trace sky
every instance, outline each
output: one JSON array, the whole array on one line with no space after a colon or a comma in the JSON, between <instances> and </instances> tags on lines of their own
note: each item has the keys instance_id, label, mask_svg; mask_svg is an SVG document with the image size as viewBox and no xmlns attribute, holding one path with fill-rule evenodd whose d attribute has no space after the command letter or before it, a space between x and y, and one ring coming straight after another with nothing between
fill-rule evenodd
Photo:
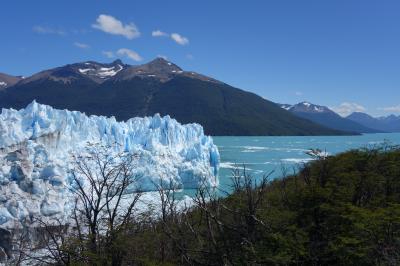
<instances>
[{"instance_id":1,"label":"sky","mask_svg":"<svg viewBox=\"0 0 400 266\"><path fill-rule=\"evenodd\" d=\"M374 115L400 114L400 1L378 0L338 0L334 1L262 0L245 1L237 0L196 0L96 1L87 0L83 1L34 1L6 0L1 2L0 29L0 71L7 74L28 76L42 70L72 63L89 60L109 62L119 58L128 64L143 64L161 55L186 70L191 70L208 75L236 87L253 92L271 101L292 104L305 101L327 106L344 115L358 110Z\"/></svg>"}]
</instances>

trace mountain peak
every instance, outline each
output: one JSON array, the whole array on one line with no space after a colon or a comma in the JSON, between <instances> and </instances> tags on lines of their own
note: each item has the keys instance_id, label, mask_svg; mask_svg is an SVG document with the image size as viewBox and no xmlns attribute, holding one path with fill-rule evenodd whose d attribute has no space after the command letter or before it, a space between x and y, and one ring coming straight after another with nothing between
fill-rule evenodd
<instances>
[{"instance_id":1,"label":"mountain peak","mask_svg":"<svg viewBox=\"0 0 400 266\"><path fill-rule=\"evenodd\" d=\"M361 112L354 112L352 113L345 118L353 119L362 118L373 119L373 117L368 114Z\"/></svg>"},{"instance_id":2,"label":"mountain peak","mask_svg":"<svg viewBox=\"0 0 400 266\"><path fill-rule=\"evenodd\" d=\"M110 64L115 65L121 64L119 65L124 65L124 64L121 59L117 59L115 60Z\"/></svg>"},{"instance_id":3,"label":"mountain peak","mask_svg":"<svg viewBox=\"0 0 400 266\"><path fill-rule=\"evenodd\" d=\"M180 67L173 63L161 57L158 57L153 60L141 66L146 66L146 65L153 69L157 68L161 70L174 71L182 71L182 69Z\"/></svg>"},{"instance_id":4,"label":"mountain peak","mask_svg":"<svg viewBox=\"0 0 400 266\"><path fill-rule=\"evenodd\" d=\"M155 78L160 80L164 82L169 80L178 74L182 74L183 70L178 66L171 62L160 57L159 57L147 63L141 65L129 66L116 78L122 80L129 80L136 77L145 78Z\"/></svg>"},{"instance_id":5,"label":"mountain peak","mask_svg":"<svg viewBox=\"0 0 400 266\"><path fill-rule=\"evenodd\" d=\"M332 112L328 107L319 105L313 104L307 101L303 101L290 107L291 108L285 107L287 108L283 107L281 108L286 108L284 109L289 110L297 112L317 113L332 113Z\"/></svg>"},{"instance_id":6,"label":"mountain peak","mask_svg":"<svg viewBox=\"0 0 400 266\"><path fill-rule=\"evenodd\" d=\"M169 62L166 58L158 56L158 57L155 58L151 61L148 63L154 62L158 62L165 63Z\"/></svg>"}]
</instances>

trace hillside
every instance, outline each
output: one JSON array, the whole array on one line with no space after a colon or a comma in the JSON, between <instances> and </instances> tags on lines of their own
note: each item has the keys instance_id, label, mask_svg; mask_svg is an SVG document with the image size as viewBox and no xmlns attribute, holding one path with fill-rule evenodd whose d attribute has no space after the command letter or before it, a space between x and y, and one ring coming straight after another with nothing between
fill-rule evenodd
<instances>
[{"instance_id":1,"label":"hillside","mask_svg":"<svg viewBox=\"0 0 400 266\"><path fill-rule=\"evenodd\" d=\"M40 103L50 105L55 108L65 108L98 115L115 116L117 120L125 120L137 116L151 116L155 113L168 114L182 123L198 122L203 126L206 134L215 135L341 135L346 133L341 131L328 128L298 117L255 94L238 89L209 77L193 72L184 71L174 64L163 59L159 58L143 65L135 66L127 65L118 60L109 64L103 64L92 61L68 65L44 71L22 80L13 86L7 88L0 93L0 108L23 108L35 99Z\"/></svg>"}]
</instances>

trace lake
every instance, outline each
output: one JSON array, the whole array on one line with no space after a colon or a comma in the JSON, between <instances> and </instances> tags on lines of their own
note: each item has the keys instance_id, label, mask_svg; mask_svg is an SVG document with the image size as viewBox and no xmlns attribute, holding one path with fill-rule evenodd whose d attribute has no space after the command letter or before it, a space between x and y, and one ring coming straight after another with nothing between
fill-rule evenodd
<instances>
[{"instance_id":1,"label":"lake","mask_svg":"<svg viewBox=\"0 0 400 266\"><path fill-rule=\"evenodd\" d=\"M272 178L282 176L281 170L282 166L293 171L293 167L298 168L299 165L312 159L305 152L312 148L317 148L327 152L330 155L346 151L350 149L365 147L369 147L381 144L386 141L392 144L400 144L400 133L383 133L381 134L366 134L359 136L282 136L278 137L274 136L244 137L213 137L214 143L218 146L221 158L219 177L220 183L220 188L225 190L229 187L232 169L245 165L247 170L254 176L259 177L274 170Z\"/></svg>"}]
</instances>

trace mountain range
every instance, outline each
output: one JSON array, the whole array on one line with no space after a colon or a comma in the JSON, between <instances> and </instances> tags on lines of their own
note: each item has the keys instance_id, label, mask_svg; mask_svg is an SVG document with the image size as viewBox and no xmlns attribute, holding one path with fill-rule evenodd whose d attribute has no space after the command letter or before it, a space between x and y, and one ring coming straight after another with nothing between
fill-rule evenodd
<instances>
[{"instance_id":1,"label":"mountain range","mask_svg":"<svg viewBox=\"0 0 400 266\"><path fill-rule=\"evenodd\" d=\"M400 132L400 116L391 115L387 116L379 117L373 117L365 113L359 112L355 112L346 117L348 118L347 119L351 120L365 126L370 128L387 132Z\"/></svg>"},{"instance_id":2,"label":"mountain range","mask_svg":"<svg viewBox=\"0 0 400 266\"><path fill-rule=\"evenodd\" d=\"M23 108L35 99L40 103L50 105L55 108L81 111L90 114L97 115L114 116L120 121L139 116L151 116L156 113L163 115L169 115L182 123L197 122L203 126L206 134L215 135L335 135L352 134L353 130L345 132L322 125L300 117L257 95L231 86L225 83L198 73L184 70L171 62L158 58L148 63L140 65L128 65L119 60L106 64L90 61L72 64L45 70L26 78L9 76L4 74L0 75L0 82L6 83L0 91L0 108Z\"/></svg>"},{"instance_id":3,"label":"mountain range","mask_svg":"<svg viewBox=\"0 0 400 266\"><path fill-rule=\"evenodd\" d=\"M299 117L304 118L327 127L343 131L358 133L375 133L384 132L381 129L367 126L354 120L342 117L327 107L306 102L302 102L294 105L284 104L280 104L279 106L284 109L289 111Z\"/></svg>"}]
</instances>

